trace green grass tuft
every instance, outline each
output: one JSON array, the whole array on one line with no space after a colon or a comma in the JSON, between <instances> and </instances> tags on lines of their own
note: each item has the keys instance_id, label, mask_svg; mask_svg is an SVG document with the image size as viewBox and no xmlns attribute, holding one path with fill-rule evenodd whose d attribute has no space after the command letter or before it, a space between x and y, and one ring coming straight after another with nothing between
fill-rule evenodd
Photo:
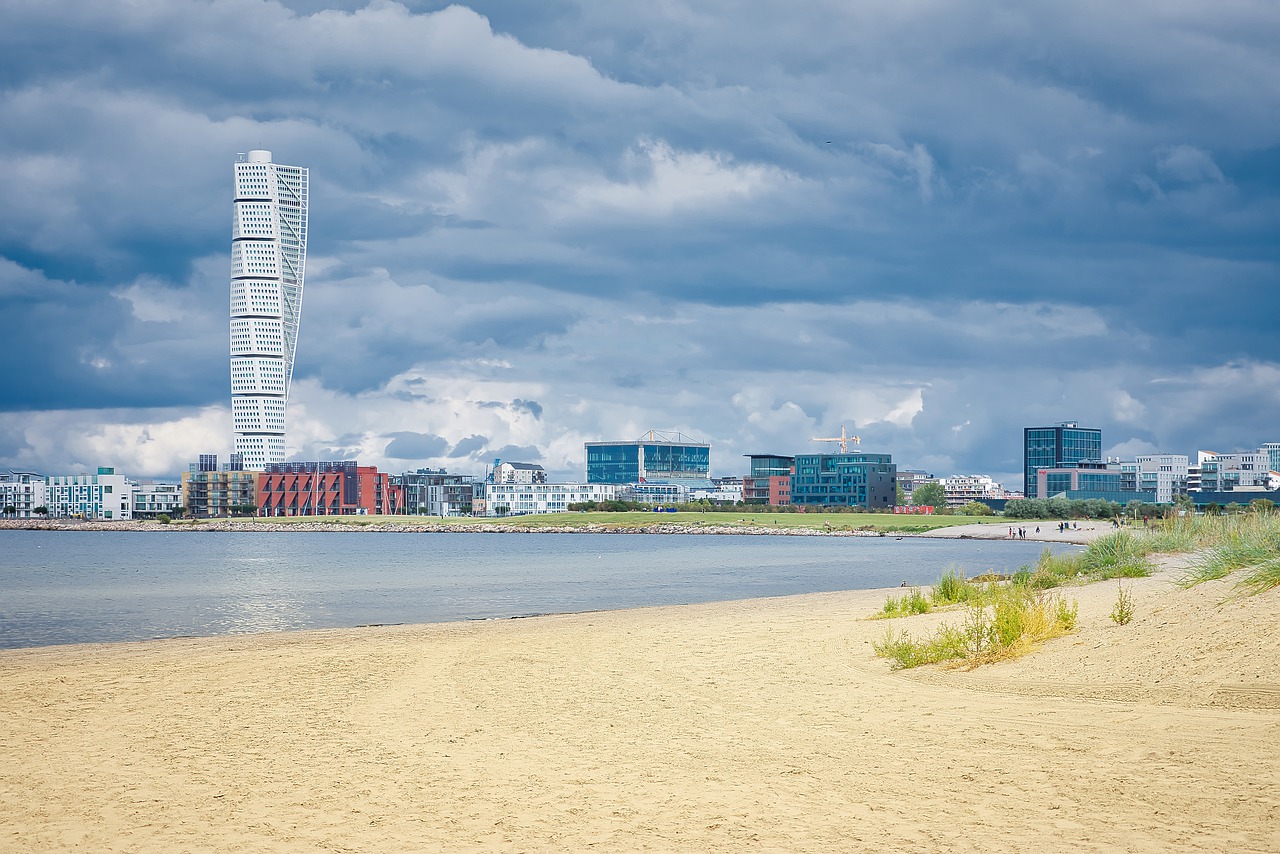
<instances>
[{"instance_id":1,"label":"green grass tuft","mask_svg":"<svg viewBox=\"0 0 1280 854\"><path fill-rule=\"evenodd\" d=\"M873 617L879 619L928 613L931 609L929 598L925 596L919 588L912 588L909 592L899 596L890 595L886 600L881 612Z\"/></svg>"},{"instance_id":2,"label":"green grass tuft","mask_svg":"<svg viewBox=\"0 0 1280 854\"><path fill-rule=\"evenodd\" d=\"M883 640L873 645L876 654L891 660L895 669L949 661L963 661L971 667L1020 656L1036 648L1047 639L1064 635L1075 631L1078 615L1077 605L1058 594L1046 594L1027 587L989 584L982 598L969 603L962 626L943 625L930 636L920 640L913 639L909 633L887 630Z\"/></svg>"},{"instance_id":3,"label":"green grass tuft","mask_svg":"<svg viewBox=\"0 0 1280 854\"><path fill-rule=\"evenodd\" d=\"M930 597L933 602L940 605L950 605L968 602L981 598L983 591L983 586L967 579L961 570L949 568L931 590Z\"/></svg>"}]
</instances>

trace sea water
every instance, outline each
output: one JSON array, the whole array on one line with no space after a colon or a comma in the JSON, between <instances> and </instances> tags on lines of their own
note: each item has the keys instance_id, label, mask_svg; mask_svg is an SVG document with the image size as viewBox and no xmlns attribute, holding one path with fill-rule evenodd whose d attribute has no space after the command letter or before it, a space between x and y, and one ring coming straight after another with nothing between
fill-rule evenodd
<instances>
[{"instance_id":1,"label":"sea water","mask_svg":"<svg viewBox=\"0 0 1280 854\"><path fill-rule=\"evenodd\" d=\"M0 531L0 648L387 624L439 622L753 598L817 592L933 583L950 566L974 575L989 570L1006 574L1034 561L1046 547L1057 553L1079 547L1029 542L880 537L589 534L300 532L288 533Z\"/></svg>"}]
</instances>

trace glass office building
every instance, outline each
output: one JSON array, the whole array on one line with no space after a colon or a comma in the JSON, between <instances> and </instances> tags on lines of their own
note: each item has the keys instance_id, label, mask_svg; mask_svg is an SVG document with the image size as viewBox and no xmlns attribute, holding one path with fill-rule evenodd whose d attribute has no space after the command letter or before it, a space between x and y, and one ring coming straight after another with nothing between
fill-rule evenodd
<instances>
[{"instance_id":1,"label":"glass office building","mask_svg":"<svg viewBox=\"0 0 1280 854\"><path fill-rule=\"evenodd\" d=\"M840 506L861 506L871 510L884 510L890 513L896 501L896 467L889 454L851 452L843 454L809 454L795 456L795 471L791 485L791 503L797 505Z\"/></svg>"},{"instance_id":2,"label":"glass office building","mask_svg":"<svg viewBox=\"0 0 1280 854\"><path fill-rule=\"evenodd\" d=\"M1024 496L1033 497L1037 495L1037 472L1041 469L1058 469L1073 466L1084 460L1100 460L1102 456L1101 429L1079 428L1075 422L1064 422L1050 427L1024 427Z\"/></svg>"},{"instance_id":3,"label":"glass office building","mask_svg":"<svg viewBox=\"0 0 1280 854\"><path fill-rule=\"evenodd\" d=\"M743 478L743 502L750 504L786 505L790 503L790 487L795 458L791 456L750 454L746 455L750 461L750 473Z\"/></svg>"},{"instance_id":4,"label":"glass office building","mask_svg":"<svg viewBox=\"0 0 1280 854\"><path fill-rule=\"evenodd\" d=\"M585 444L587 483L628 484L653 481L672 482L709 482L709 444L680 440L666 441L651 433L652 438L625 442L590 442Z\"/></svg>"}]
</instances>

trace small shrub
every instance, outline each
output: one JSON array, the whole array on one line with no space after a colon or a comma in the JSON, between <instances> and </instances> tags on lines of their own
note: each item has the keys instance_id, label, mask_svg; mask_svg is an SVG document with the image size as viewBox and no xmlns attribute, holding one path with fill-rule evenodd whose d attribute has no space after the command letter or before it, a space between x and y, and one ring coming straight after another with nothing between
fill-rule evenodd
<instances>
[{"instance_id":1,"label":"small shrub","mask_svg":"<svg viewBox=\"0 0 1280 854\"><path fill-rule=\"evenodd\" d=\"M872 645L877 655L892 660L894 669L902 669L963 658L967 656L964 634L956 629L944 625L932 636L922 641L915 641L907 631L895 633L892 629L887 630L884 639Z\"/></svg>"},{"instance_id":2,"label":"small shrub","mask_svg":"<svg viewBox=\"0 0 1280 854\"><path fill-rule=\"evenodd\" d=\"M929 597L936 603L942 605L956 604L970 601L980 597L981 593L981 587L967 580L962 571L948 569L933 587Z\"/></svg>"},{"instance_id":3,"label":"small shrub","mask_svg":"<svg viewBox=\"0 0 1280 854\"><path fill-rule=\"evenodd\" d=\"M171 517L167 514L159 514L156 521L163 525L171 524Z\"/></svg>"},{"instance_id":4,"label":"small shrub","mask_svg":"<svg viewBox=\"0 0 1280 854\"><path fill-rule=\"evenodd\" d=\"M912 588L909 592L899 596L890 595L886 600L881 612L874 616L880 619L928 613L931 609L929 599L917 588Z\"/></svg>"},{"instance_id":5,"label":"small shrub","mask_svg":"<svg viewBox=\"0 0 1280 854\"><path fill-rule=\"evenodd\" d=\"M889 630L882 642L873 645L877 655L891 659L895 668L904 668L945 661L963 660L971 667L1019 656L1034 649L1045 640L1073 632L1077 624L1078 606L1059 595L1038 593L1026 587L990 585L983 598L970 603L961 627L943 625L930 637L917 641L905 632L896 634Z\"/></svg>"},{"instance_id":6,"label":"small shrub","mask_svg":"<svg viewBox=\"0 0 1280 854\"><path fill-rule=\"evenodd\" d=\"M1117 581L1118 595L1117 600L1110 614L1111 619L1118 625L1126 625L1131 621L1134 614L1134 604L1131 587L1126 587L1122 582Z\"/></svg>"}]
</instances>

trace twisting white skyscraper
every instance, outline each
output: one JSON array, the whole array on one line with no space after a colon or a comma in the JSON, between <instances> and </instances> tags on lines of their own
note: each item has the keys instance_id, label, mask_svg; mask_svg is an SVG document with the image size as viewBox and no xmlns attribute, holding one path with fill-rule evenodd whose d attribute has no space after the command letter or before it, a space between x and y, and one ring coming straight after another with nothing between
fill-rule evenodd
<instances>
[{"instance_id":1,"label":"twisting white skyscraper","mask_svg":"<svg viewBox=\"0 0 1280 854\"><path fill-rule=\"evenodd\" d=\"M240 455L245 469L259 470L269 463L285 462L285 413L295 356L303 294L308 212L308 169L272 163L270 151L255 150L239 157L235 165L234 211L230 305L230 364L235 454Z\"/></svg>"}]
</instances>

